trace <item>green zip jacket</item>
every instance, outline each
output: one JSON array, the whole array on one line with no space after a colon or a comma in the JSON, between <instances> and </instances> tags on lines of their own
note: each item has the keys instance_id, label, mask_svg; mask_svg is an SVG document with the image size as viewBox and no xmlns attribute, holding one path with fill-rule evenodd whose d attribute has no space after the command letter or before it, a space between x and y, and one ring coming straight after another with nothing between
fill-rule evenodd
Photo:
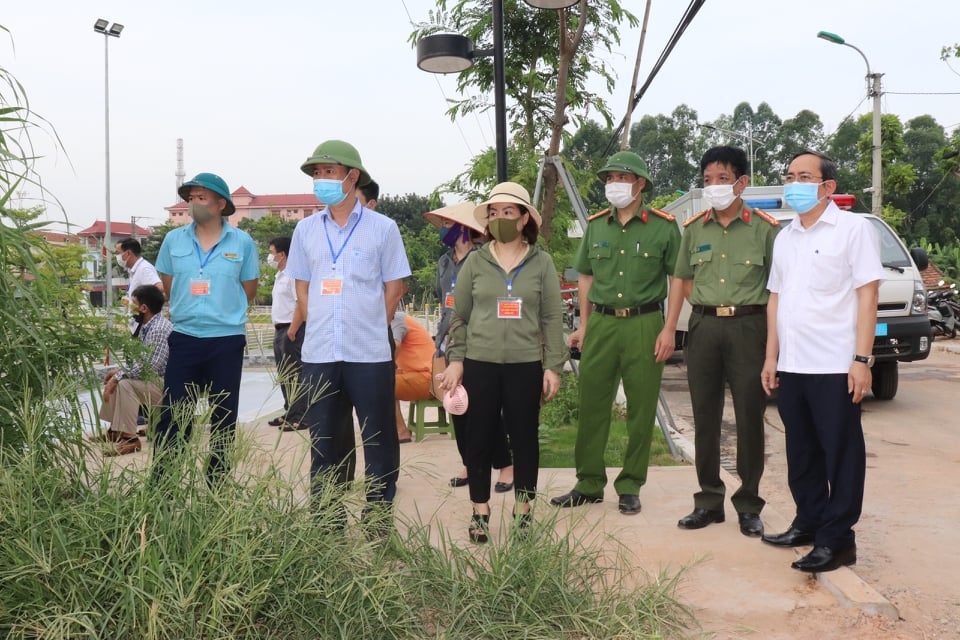
<instances>
[{"instance_id":1,"label":"green zip jacket","mask_svg":"<svg viewBox=\"0 0 960 640\"><path fill-rule=\"evenodd\" d=\"M562 335L562 302L557 271L549 254L535 246L529 247L523 262L507 275L493 256L488 243L471 253L464 262L455 285L454 317L451 324L447 355L450 361L473 360L494 363L515 363L542 362L544 368L560 373L568 355ZM498 318L498 299L508 297L507 284L512 277L512 292L509 297L522 299L521 317L517 319Z\"/></svg>"}]
</instances>

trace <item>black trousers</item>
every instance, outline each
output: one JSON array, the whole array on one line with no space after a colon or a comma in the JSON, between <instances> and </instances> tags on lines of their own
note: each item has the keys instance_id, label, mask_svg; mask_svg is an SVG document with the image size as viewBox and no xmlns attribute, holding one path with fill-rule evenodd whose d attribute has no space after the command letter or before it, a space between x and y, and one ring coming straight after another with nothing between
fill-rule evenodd
<instances>
[{"instance_id":1,"label":"black trousers","mask_svg":"<svg viewBox=\"0 0 960 640\"><path fill-rule=\"evenodd\" d=\"M468 394L469 402L463 433L465 463L467 467L470 498L473 503L487 503L490 498L491 471L495 450L505 428L513 455L514 473L514 491L518 500L528 501L534 499L539 471L539 412L543 381L541 362L506 364L489 363L466 359L464 363L463 384Z\"/></svg>"},{"instance_id":2,"label":"black trousers","mask_svg":"<svg viewBox=\"0 0 960 640\"><path fill-rule=\"evenodd\" d=\"M856 542L852 528L861 515L865 481L866 455L861 420L861 405L852 402L852 395L847 392L847 374L801 374L780 372L779 376L778 407L785 428L789 486L797 508L793 526L803 531L816 532L815 544L835 549L844 548Z\"/></svg>"}]
</instances>

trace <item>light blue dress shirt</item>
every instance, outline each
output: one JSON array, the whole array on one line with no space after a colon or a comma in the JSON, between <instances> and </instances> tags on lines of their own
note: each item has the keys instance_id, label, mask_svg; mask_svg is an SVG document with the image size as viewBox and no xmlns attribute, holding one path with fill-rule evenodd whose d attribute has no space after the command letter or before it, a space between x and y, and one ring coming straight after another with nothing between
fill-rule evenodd
<instances>
[{"instance_id":1,"label":"light blue dress shirt","mask_svg":"<svg viewBox=\"0 0 960 640\"><path fill-rule=\"evenodd\" d=\"M411 273L399 229L393 220L361 206L357 201L345 225L341 228L332 218L328 210L321 211L299 222L293 234L286 272L295 279L309 282L306 328L302 357L304 363L355 362L365 363L390 361L391 357L387 334L384 283L408 277ZM341 280L339 295L322 295L323 281Z\"/></svg>"}]
</instances>

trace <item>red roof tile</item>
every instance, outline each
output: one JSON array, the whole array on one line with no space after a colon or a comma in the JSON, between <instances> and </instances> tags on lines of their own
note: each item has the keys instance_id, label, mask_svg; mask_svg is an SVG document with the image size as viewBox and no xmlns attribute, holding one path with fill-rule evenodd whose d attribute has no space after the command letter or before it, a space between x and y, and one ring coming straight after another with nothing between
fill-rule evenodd
<instances>
[{"instance_id":1,"label":"red roof tile","mask_svg":"<svg viewBox=\"0 0 960 640\"><path fill-rule=\"evenodd\" d=\"M105 236L106 230L106 225L105 221L97 220L89 227L78 232L76 235L82 237L101 237ZM128 222L111 221L111 237L132 237L132 224ZM141 236L149 236L152 230L136 225L136 235Z\"/></svg>"}]
</instances>

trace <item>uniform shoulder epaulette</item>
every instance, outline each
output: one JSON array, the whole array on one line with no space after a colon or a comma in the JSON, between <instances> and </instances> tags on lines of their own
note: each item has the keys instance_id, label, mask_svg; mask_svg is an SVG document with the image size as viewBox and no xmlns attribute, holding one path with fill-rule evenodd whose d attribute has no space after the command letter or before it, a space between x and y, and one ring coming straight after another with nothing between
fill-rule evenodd
<instances>
[{"instance_id":1,"label":"uniform shoulder epaulette","mask_svg":"<svg viewBox=\"0 0 960 640\"><path fill-rule=\"evenodd\" d=\"M664 219L672 222L676 220L674 215L656 208L650 208L649 211L658 216Z\"/></svg>"},{"instance_id":2,"label":"uniform shoulder epaulette","mask_svg":"<svg viewBox=\"0 0 960 640\"><path fill-rule=\"evenodd\" d=\"M609 208L598 212L588 217L587 220L590 221L606 215L610 213L610 209Z\"/></svg>"},{"instance_id":3,"label":"uniform shoulder epaulette","mask_svg":"<svg viewBox=\"0 0 960 640\"><path fill-rule=\"evenodd\" d=\"M780 222L777 218L758 208L753 208L754 212L765 221L774 226L779 226Z\"/></svg>"},{"instance_id":4,"label":"uniform shoulder epaulette","mask_svg":"<svg viewBox=\"0 0 960 640\"><path fill-rule=\"evenodd\" d=\"M705 209L696 215L690 218L683 223L684 228L685 227L691 224L695 221L701 218L706 214L710 213L710 209Z\"/></svg>"}]
</instances>

